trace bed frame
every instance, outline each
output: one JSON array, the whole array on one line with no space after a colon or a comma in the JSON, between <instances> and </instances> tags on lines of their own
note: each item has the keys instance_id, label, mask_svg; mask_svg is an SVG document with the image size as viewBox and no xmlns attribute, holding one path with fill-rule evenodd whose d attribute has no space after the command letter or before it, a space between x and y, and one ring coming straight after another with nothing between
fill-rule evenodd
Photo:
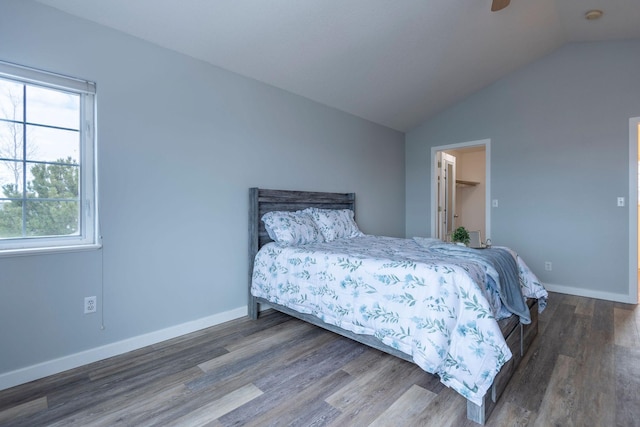
<instances>
[{"instance_id":1,"label":"bed frame","mask_svg":"<svg viewBox=\"0 0 640 427\"><path fill-rule=\"evenodd\" d=\"M410 356L384 344L372 336L357 334L323 322L315 316L297 312L287 307L253 296L250 291L254 260L259 249L265 244L271 241L261 220L264 214L271 211L295 211L310 207L329 209L350 209L355 211L355 193L340 193L312 192L250 188L249 231L249 281L248 314L251 319L258 319L259 304L265 304L274 309L374 348L413 363ZM538 309L536 300L528 300L532 322L528 325L522 325L516 315L498 322L513 356L501 369L479 406L467 400L467 418L477 423L484 425L487 419L537 333L538 329Z\"/></svg>"}]
</instances>

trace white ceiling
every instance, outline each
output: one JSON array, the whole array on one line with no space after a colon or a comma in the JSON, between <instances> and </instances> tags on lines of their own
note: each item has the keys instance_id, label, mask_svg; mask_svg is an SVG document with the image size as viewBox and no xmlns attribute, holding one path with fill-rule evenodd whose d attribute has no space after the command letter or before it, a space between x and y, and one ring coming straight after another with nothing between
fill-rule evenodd
<instances>
[{"instance_id":1,"label":"white ceiling","mask_svg":"<svg viewBox=\"0 0 640 427\"><path fill-rule=\"evenodd\" d=\"M397 130L406 131L434 114L524 65L558 48L567 42L640 38L640 0L512 0L511 5L499 12L490 12L490 0L41 0L36 1L202 60L231 71L269 84ZM585 21L583 13L592 8L602 9L605 15L598 21Z\"/></svg>"}]
</instances>

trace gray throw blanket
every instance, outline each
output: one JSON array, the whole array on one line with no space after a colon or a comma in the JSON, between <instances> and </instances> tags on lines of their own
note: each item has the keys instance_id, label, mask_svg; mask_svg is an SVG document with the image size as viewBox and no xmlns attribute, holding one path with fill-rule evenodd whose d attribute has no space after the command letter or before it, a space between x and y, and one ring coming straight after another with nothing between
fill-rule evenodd
<instances>
[{"instance_id":1,"label":"gray throw blanket","mask_svg":"<svg viewBox=\"0 0 640 427\"><path fill-rule=\"evenodd\" d=\"M508 250L500 248L474 249L453 244L438 244L436 245L429 245L429 249L455 257L459 257L468 260L472 260L491 267L497 272L497 277L494 278L502 302L507 309L520 317L521 324L531 324L530 312L521 291L518 266L516 261L512 255Z\"/></svg>"},{"instance_id":2,"label":"gray throw blanket","mask_svg":"<svg viewBox=\"0 0 640 427\"><path fill-rule=\"evenodd\" d=\"M511 254L507 250L499 248L488 248L479 251L479 256L492 263L499 276L499 283L497 283L500 296L503 303L511 312L519 316L522 324L531 324L530 312L521 291L517 262Z\"/></svg>"}]
</instances>

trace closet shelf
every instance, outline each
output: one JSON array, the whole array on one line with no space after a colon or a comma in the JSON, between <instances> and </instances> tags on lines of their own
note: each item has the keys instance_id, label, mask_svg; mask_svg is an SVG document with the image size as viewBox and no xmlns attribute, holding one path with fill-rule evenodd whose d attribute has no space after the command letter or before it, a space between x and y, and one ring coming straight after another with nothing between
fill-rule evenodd
<instances>
[{"instance_id":1,"label":"closet shelf","mask_svg":"<svg viewBox=\"0 0 640 427\"><path fill-rule=\"evenodd\" d=\"M456 180L456 185L461 187L465 187L476 186L480 184L479 182L474 181L460 180Z\"/></svg>"}]
</instances>

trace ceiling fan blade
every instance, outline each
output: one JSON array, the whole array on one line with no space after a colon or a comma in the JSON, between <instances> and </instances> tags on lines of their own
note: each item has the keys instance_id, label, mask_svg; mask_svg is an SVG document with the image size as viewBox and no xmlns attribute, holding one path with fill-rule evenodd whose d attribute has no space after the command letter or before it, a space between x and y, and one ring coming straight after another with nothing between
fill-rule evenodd
<instances>
[{"instance_id":1,"label":"ceiling fan blade","mask_svg":"<svg viewBox=\"0 0 640 427\"><path fill-rule=\"evenodd\" d=\"M506 7L510 4L510 0L493 0L491 8L491 11L498 11Z\"/></svg>"}]
</instances>

